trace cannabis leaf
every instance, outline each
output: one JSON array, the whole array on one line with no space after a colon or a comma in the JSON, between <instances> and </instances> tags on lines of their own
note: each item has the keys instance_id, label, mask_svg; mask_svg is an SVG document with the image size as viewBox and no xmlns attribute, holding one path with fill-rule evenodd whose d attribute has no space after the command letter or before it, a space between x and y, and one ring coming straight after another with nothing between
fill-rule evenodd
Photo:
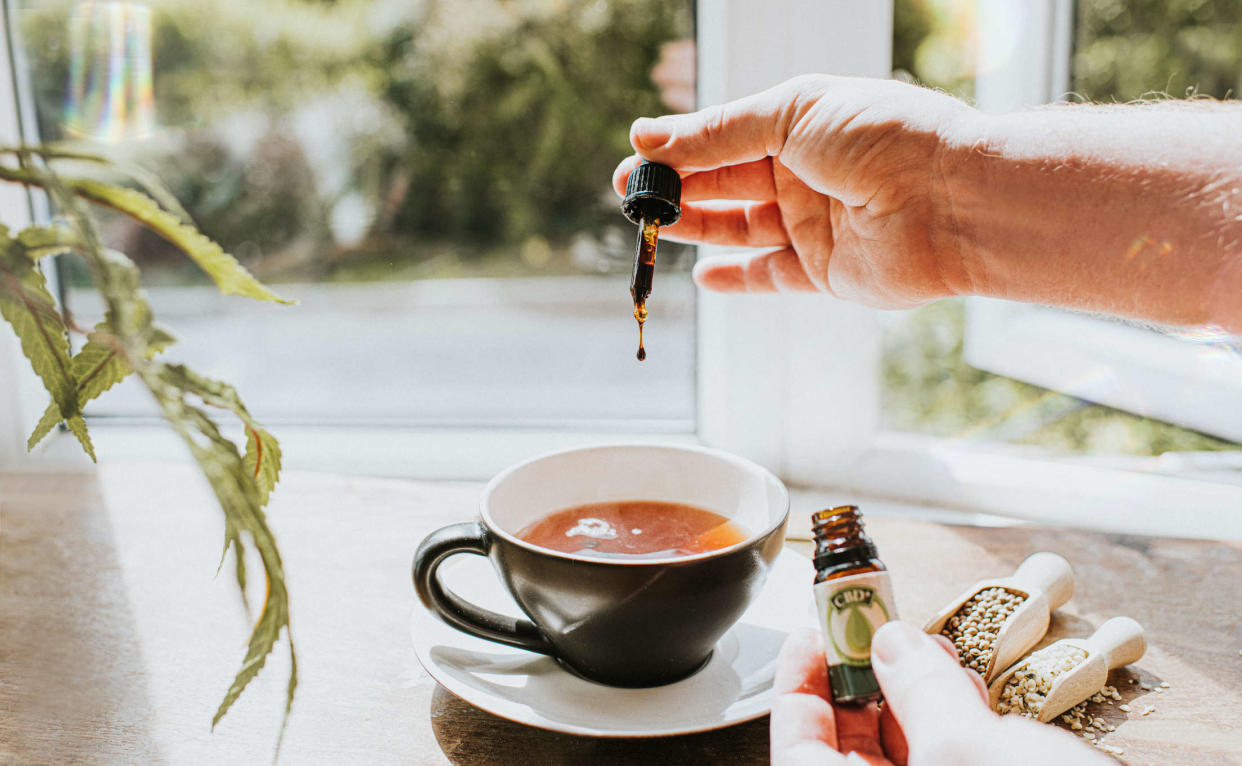
<instances>
[{"instance_id":1,"label":"cannabis leaf","mask_svg":"<svg viewBox=\"0 0 1242 766\"><path fill-rule=\"evenodd\" d=\"M138 191L86 178L57 179L62 187L91 202L112 208L128 215L164 238L183 252L211 277L223 293L288 304L295 302L281 298L259 282L234 258L213 241L163 208L152 198ZM0 179L38 186L45 186L45 178L34 170L0 167Z\"/></svg>"},{"instance_id":2,"label":"cannabis leaf","mask_svg":"<svg viewBox=\"0 0 1242 766\"><path fill-rule=\"evenodd\" d=\"M59 419L67 420L72 431L93 460L94 452L80 417L69 355L69 347L66 327L47 288L45 278L22 244L9 236L8 229L0 224L0 313L17 334L24 354L52 397Z\"/></svg>"},{"instance_id":3,"label":"cannabis leaf","mask_svg":"<svg viewBox=\"0 0 1242 766\"><path fill-rule=\"evenodd\" d=\"M152 364L147 372L148 385L172 421L188 420L206 441L196 440L187 428L179 429L204 470L232 529L228 531L240 562L243 556L240 531L248 532L264 564L268 588L262 614L255 626L243 664L213 719L213 727L264 665L282 630L289 628L288 603L281 560L261 509L279 472L280 450L274 439L252 417L231 385L202 376L181 365ZM241 420L255 446L249 463L239 455L234 443L223 437L215 423L201 410L185 402L185 395L194 395L206 404L228 410ZM296 688L296 662L294 658L290 690ZM244 567L239 564L239 583L244 585ZM269 457L259 454L266 443Z\"/></svg>"},{"instance_id":4,"label":"cannabis leaf","mask_svg":"<svg viewBox=\"0 0 1242 766\"><path fill-rule=\"evenodd\" d=\"M90 179L78 179L71 182L71 188L77 193L87 199L123 212L162 236L181 250L214 280L223 293L288 304L294 302L279 297L259 282L235 259L214 242L189 225L184 224L173 215L164 210L151 198L135 190L114 186Z\"/></svg>"},{"instance_id":5,"label":"cannabis leaf","mask_svg":"<svg viewBox=\"0 0 1242 766\"><path fill-rule=\"evenodd\" d=\"M56 144L51 146L23 148L24 150L50 161L68 161L93 165L106 173L127 177L137 183L144 192L185 223L192 223L192 219L172 193L154 174L137 164L124 162L98 154L76 150L65 144ZM0 153L20 154L21 150L0 148Z\"/></svg>"},{"instance_id":6,"label":"cannabis leaf","mask_svg":"<svg viewBox=\"0 0 1242 766\"><path fill-rule=\"evenodd\" d=\"M16 156L19 167L0 166L0 179L46 189L68 226L30 228L13 237L0 225L0 315L16 330L24 352L53 398L28 443L32 447L62 420L94 459L94 453L81 407L132 373L150 391L166 420L183 439L209 483L225 517L225 552L235 550L238 582L245 600L245 539L249 540L261 559L267 586L262 611L251 633L243 663L213 717L213 729L260 670L283 632L288 642L291 667L277 753L286 728L297 684L297 661L290 629L289 602L282 559L263 510L280 475L281 451L277 440L253 418L232 386L195 373L187 367L160 363L153 358L175 340L157 325L141 287L138 267L125 255L104 247L83 200L118 209L169 240L210 275L222 292L287 303L261 284L216 244L193 228L175 202L164 207L140 192L87 178L60 178L46 163L57 160L107 162L101 158L46 148L0 148L0 153ZM104 320L90 332L81 350L70 358L66 325L37 265L42 257L68 253L84 258L106 307ZM247 436L244 457L211 416L194 402L225 410L238 418ZM158 188L148 178L147 189Z\"/></svg>"},{"instance_id":7,"label":"cannabis leaf","mask_svg":"<svg viewBox=\"0 0 1242 766\"><path fill-rule=\"evenodd\" d=\"M88 402L121 381L133 371L118 350L106 324L101 322L88 337L88 341L71 360L71 374L76 382L77 401L79 410ZM62 421L59 410L53 402L48 406L27 443L27 450L32 449ZM165 330L154 328L147 346L148 359L175 342L175 338Z\"/></svg>"},{"instance_id":8,"label":"cannabis leaf","mask_svg":"<svg viewBox=\"0 0 1242 766\"><path fill-rule=\"evenodd\" d=\"M261 505L266 505L270 493L278 481L281 467L282 454L278 442L270 433L258 426L248 426L246 450L244 462L254 479L260 494Z\"/></svg>"},{"instance_id":9,"label":"cannabis leaf","mask_svg":"<svg viewBox=\"0 0 1242 766\"><path fill-rule=\"evenodd\" d=\"M69 230L50 227L40 227L36 226L24 229L17 236L17 241L26 251L27 256L34 261L46 256L58 255L72 252L82 246L81 241Z\"/></svg>"},{"instance_id":10,"label":"cannabis leaf","mask_svg":"<svg viewBox=\"0 0 1242 766\"><path fill-rule=\"evenodd\" d=\"M234 532L248 531L265 566L268 590L262 613L254 629L243 664L213 719L213 726L219 721L244 688L262 668L282 629L288 626L288 607L282 562L260 506L258 486L248 471L234 443L223 436L215 422L202 410L188 403L185 396L193 394L207 404L228 408L248 425L251 418L231 386L198 375L183 366L154 364L143 373L158 402L183 437L203 469ZM197 439L193 431L206 439Z\"/></svg>"}]
</instances>

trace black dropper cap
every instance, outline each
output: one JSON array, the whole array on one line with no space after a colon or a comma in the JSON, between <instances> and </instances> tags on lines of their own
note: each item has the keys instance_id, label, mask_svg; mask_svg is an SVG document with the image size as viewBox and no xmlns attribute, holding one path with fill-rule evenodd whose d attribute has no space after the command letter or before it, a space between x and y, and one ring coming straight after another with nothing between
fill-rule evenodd
<instances>
[{"instance_id":1,"label":"black dropper cap","mask_svg":"<svg viewBox=\"0 0 1242 766\"><path fill-rule=\"evenodd\" d=\"M681 183L678 173L670 167L645 160L632 171L627 182L626 194L622 203L622 212L634 223L641 226L644 220L658 219L661 226L671 225L680 218L680 205Z\"/></svg>"}]
</instances>

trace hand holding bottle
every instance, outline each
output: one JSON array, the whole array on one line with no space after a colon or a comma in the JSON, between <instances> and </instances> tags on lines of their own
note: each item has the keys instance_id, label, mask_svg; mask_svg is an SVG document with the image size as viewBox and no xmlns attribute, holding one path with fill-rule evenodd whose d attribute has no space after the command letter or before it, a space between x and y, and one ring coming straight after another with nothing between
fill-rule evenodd
<instances>
[{"instance_id":1,"label":"hand holding bottle","mask_svg":"<svg viewBox=\"0 0 1242 766\"><path fill-rule=\"evenodd\" d=\"M961 668L949 642L940 637L933 637L904 622L894 621L881 626L872 640L872 666L886 699L882 706L835 707L827 700L831 698L821 638L815 630L796 633L787 640L778 659L771 723L771 753L774 766L835 766L839 764L952 765L958 766L1015 765L1105 766L1113 762L1062 730L1019 717L997 717L987 706L985 689L978 674Z\"/></svg>"}]
</instances>

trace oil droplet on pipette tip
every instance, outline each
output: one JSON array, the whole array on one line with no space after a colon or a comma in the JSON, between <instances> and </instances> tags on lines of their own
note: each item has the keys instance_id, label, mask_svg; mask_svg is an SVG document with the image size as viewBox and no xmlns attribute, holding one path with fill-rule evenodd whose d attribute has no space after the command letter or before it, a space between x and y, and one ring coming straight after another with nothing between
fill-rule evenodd
<instances>
[{"instance_id":1,"label":"oil droplet on pipette tip","mask_svg":"<svg viewBox=\"0 0 1242 766\"><path fill-rule=\"evenodd\" d=\"M635 306L634 316L638 323L639 329L639 347L637 353L637 359L644 362L646 355L643 340L644 323L648 315L645 305L640 305Z\"/></svg>"}]
</instances>

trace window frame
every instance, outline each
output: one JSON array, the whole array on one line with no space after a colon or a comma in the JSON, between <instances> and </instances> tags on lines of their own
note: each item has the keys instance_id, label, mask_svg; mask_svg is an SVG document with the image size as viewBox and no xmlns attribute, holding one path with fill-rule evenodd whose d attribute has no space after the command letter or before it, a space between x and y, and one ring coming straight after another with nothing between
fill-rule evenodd
<instances>
[{"instance_id":1,"label":"window frame","mask_svg":"<svg viewBox=\"0 0 1242 766\"><path fill-rule=\"evenodd\" d=\"M46 393L24 357L16 337L5 324L0 336L0 414L9 413L6 417L0 418L0 469L21 463L26 452L24 435L32 432L47 402ZM8 34L8 19L11 12L10 4L5 2L0 22L0 145L13 146L23 144L23 136L33 135L34 120L33 104L21 84L25 75L21 63L23 58L13 46L21 44ZM3 223L14 231L30 225L40 213L46 213L46 202L29 189L14 184L4 183L0 185L0 210L6 211ZM54 269L48 269L45 275L49 290L55 296L59 291L59 283Z\"/></svg>"},{"instance_id":2,"label":"window frame","mask_svg":"<svg viewBox=\"0 0 1242 766\"><path fill-rule=\"evenodd\" d=\"M1153 330L1058 309L997 300L968 298L964 355L971 366L1140 415L1154 418L1242 442L1242 366L1236 358L1212 359L1202 353L1203 346L1180 341ZM998 114L1062 100L1070 90L1075 17L1073 0L979 0L979 59L975 101L981 110ZM1025 30L1017 50L996 51L996 41L1006 44L1015 25Z\"/></svg>"},{"instance_id":3,"label":"window frame","mask_svg":"<svg viewBox=\"0 0 1242 766\"><path fill-rule=\"evenodd\" d=\"M483 478L509 463L536 452L584 443L628 441L709 443L746 455L795 480L810 483L870 435L875 407L853 406L859 399L874 405L876 389L869 375L831 376L841 362L877 370L880 332L870 309L801 296L796 300L706 295L697 303L697 431L690 433L655 434L644 432L469 428L364 428L281 425L279 432L288 467L345 470L423 478ZM741 96L808 70L887 77L891 58L891 2L873 3L860 12L847 0L780 0L761 6L743 0L698 0L698 71L716 73L700 83L700 103L714 103ZM98 452L108 459L148 459L184 453L172 435L159 426L94 421L91 428ZM30 457L21 457L17 448L25 421L0 434L11 445L6 465L53 470L86 466L72 441L55 432ZM37 381L28 376L18 382L25 408L44 399ZM0 356L0 372L22 362L11 354ZM822 381L840 377L831 397L823 397ZM847 12L855 22L846 29L830 22ZM838 422L836 429L815 429L813 422ZM749 361L758 356L771 362L759 369ZM819 325L840 328L828 334L812 330ZM821 29L835 30L835 35L816 34Z\"/></svg>"},{"instance_id":4,"label":"window frame","mask_svg":"<svg viewBox=\"0 0 1242 766\"><path fill-rule=\"evenodd\" d=\"M1050 457L1003 445L970 443L879 429L881 329L877 311L822 296L736 296L701 294L697 308L698 415L695 433L657 435L587 431L280 426L287 468L435 479L483 479L506 465L539 452L581 444L622 441L703 443L749 457L772 469L792 485L1001 514L1052 523L1152 534L1242 539L1242 472L1234 465L1189 465L1176 459ZM861 4L850 0L697 0L699 100L704 105L735 98L804 72L821 72L886 78L891 70L892 1ZM0 405L20 404L18 416L0 422L0 470L58 470L89 465L72 440L56 433L30 457L23 452L26 427L46 401L7 333L0 333ZM101 424L92 427L98 450L105 460L188 460L183 444L166 428ZM982 14L990 4L1024 0L979 0ZM1195 508L1194 514L1169 514L1171 508ZM1070 0L1043 0L1055 7L1068 6Z\"/></svg>"}]
</instances>

